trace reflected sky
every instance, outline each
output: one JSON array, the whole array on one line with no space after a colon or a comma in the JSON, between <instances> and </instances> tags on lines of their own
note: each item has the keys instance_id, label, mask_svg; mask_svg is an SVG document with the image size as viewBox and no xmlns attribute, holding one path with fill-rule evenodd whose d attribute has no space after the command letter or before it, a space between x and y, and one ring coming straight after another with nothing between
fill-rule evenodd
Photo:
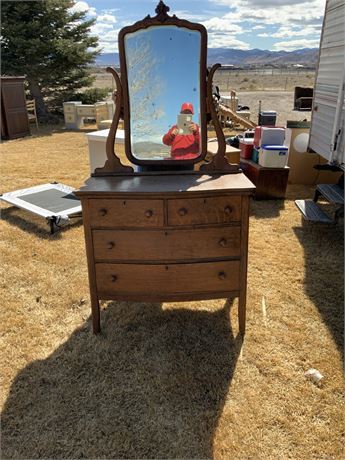
<instances>
[{"instance_id":1,"label":"reflected sky","mask_svg":"<svg viewBox=\"0 0 345 460\"><path fill-rule=\"evenodd\" d=\"M162 137L171 127L177 123L177 116L180 112L182 103L191 102L194 107L193 122L200 124L200 60L201 38L200 32L174 26L157 26L125 35L125 49L128 78L131 124L131 133L132 153L139 157L143 158L144 152L133 149L133 145L141 144L150 142L160 144L158 155L168 153L170 149L162 144Z\"/></svg>"}]
</instances>

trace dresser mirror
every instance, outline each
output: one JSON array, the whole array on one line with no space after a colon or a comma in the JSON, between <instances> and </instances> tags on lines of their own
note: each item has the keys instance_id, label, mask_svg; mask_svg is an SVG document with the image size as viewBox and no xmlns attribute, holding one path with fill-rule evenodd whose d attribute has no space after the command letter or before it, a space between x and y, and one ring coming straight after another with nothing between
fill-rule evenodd
<instances>
[{"instance_id":1,"label":"dresser mirror","mask_svg":"<svg viewBox=\"0 0 345 460\"><path fill-rule=\"evenodd\" d=\"M130 141L130 149L129 154L133 162L148 161L195 160L202 154L201 132L204 128L201 122L200 64L201 48L201 32L171 25L169 26L154 26L131 33L127 33L124 37L125 60L128 88L128 105L129 119L128 134Z\"/></svg>"},{"instance_id":2,"label":"dresser mirror","mask_svg":"<svg viewBox=\"0 0 345 460\"><path fill-rule=\"evenodd\" d=\"M207 67L207 32L204 26L168 14L169 8L161 0L155 9L156 17L149 16L120 30L118 40L120 63L120 75L112 68L106 68L113 75L116 85L116 96L115 113L107 140L106 148L107 160L104 167L96 169L92 176L125 174L129 175L157 172L173 173L177 171L193 173L200 169L212 173L236 173L240 171L238 165L229 165L225 157L225 138L213 103L212 88L213 73L221 66L216 63L208 72ZM115 152L115 143L117 126L122 117L124 122L125 153L132 166L125 166ZM203 162L207 152L207 122L212 121L218 142L218 151L209 163Z\"/></svg>"}]
</instances>

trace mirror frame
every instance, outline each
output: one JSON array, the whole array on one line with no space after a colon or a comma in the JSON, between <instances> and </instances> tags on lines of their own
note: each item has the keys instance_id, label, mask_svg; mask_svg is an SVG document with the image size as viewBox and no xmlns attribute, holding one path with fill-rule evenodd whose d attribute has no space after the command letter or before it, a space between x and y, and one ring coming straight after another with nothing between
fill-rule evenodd
<instances>
[{"instance_id":1,"label":"mirror frame","mask_svg":"<svg viewBox=\"0 0 345 460\"><path fill-rule=\"evenodd\" d=\"M207 151L207 118L206 114L207 108L206 100L207 96L207 33L206 29L202 24L194 23L183 19L179 19L176 15L170 16L166 13L170 10L161 0L155 10L157 15L151 19L150 14L142 20L138 21L132 25L124 27L119 31L118 40L120 63L120 71L123 94L123 111L125 138L125 153L130 162L137 165L164 165L164 169L170 166L177 165L189 165L201 162L205 158ZM201 145L200 154L197 158L185 160L160 160L140 159L133 155L131 147L130 114L129 98L128 77L125 48L125 36L130 33L149 28L155 26L163 27L166 26L174 26L200 32L200 100L200 119Z\"/></svg>"}]
</instances>

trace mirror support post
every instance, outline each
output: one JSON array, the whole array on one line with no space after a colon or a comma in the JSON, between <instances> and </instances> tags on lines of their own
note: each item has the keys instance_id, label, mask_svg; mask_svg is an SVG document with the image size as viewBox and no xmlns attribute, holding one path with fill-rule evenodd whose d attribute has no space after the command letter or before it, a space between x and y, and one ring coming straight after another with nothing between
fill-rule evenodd
<instances>
[{"instance_id":1,"label":"mirror support post","mask_svg":"<svg viewBox=\"0 0 345 460\"><path fill-rule=\"evenodd\" d=\"M101 168L96 168L95 172L91 175L95 176L113 173L124 173L126 174L135 172L132 167L123 165L120 160L115 151L115 143L116 133L120 117L123 112L123 97L122 86L120 78L116 70L110 67L106 67L106 71L112 74L116 84L115 99L115 111L112 122L107 139L106 144L106 149L107 159L104 166Z\"/></svg>"},{"instance_id":2,"label":"mirror support post","mask_svg":"<svg viewBox=\"0 0 345 460\"><path fill-rule=\"evenodd\" d=\"M232 164L229 163L225 155L226 149L226 143L223 131L217 115L213 99L212 88L213 80L213 76L216 70L221 67L220 63L213 65L211 69L207 78L207 107L211 114L212 121L216 132L218 144L218 148L217 152L214 156L211 161L201 166L199 170L206 171L210 171L214 172L218 171L223 172L235 172L233 173L242 172L238 165Z\"/></svg>"}]
</instances>

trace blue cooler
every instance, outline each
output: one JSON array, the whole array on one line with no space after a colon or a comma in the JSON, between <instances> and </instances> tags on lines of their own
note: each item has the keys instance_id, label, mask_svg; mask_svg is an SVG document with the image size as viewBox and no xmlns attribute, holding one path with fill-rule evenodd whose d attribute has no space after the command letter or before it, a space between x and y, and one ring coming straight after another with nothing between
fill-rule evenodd
<instances>
[{"instance_id":1,"label":"blue cooler","mask_svg":"<svg viewBox=\"0 0 345 460\"><path fill-rule=\"evenodd\" d=\"M262 145L260 150L259 159L259 164L264 167L279 168L283 168L287 165L288 155L288 147L284 145Z\"/></svg>"}]
</instances>

